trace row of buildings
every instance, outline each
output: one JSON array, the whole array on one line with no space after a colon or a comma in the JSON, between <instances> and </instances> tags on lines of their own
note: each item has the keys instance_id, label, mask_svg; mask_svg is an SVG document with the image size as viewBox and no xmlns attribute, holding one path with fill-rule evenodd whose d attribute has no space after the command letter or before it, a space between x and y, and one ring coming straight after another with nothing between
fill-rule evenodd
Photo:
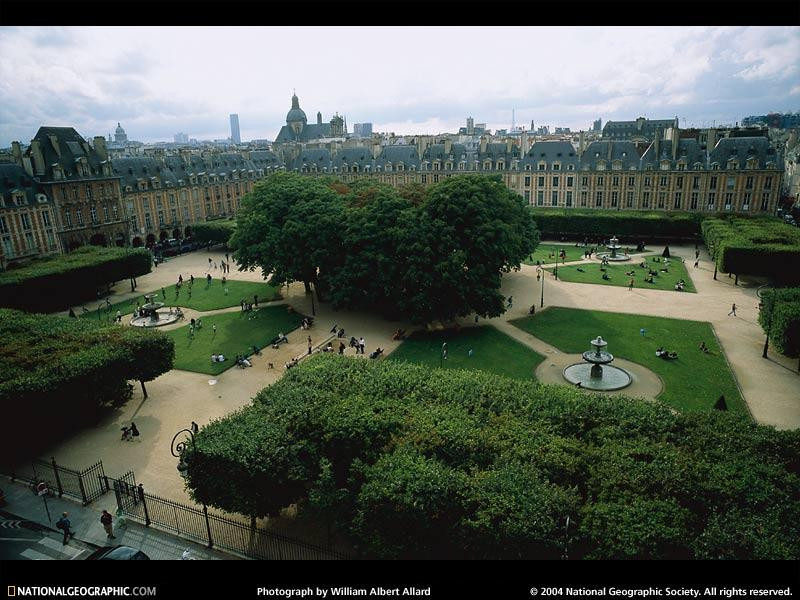
<instances>
[{"instance_id":1,"label":"row of buildings","mask_svg":"<svg viewBox=\"0 0 800 600\"><path fill-rule=\"evenodd\" d=\"M11 162L0 166L0 265L70 250L83 244L149 246L159 240L189 236L194 223L234 216L244 195L252 190L255 181L282 169L312 176L333 175L344 181L367 177L395 186L416 183L426 186L463 173L495 174L534 207L711 211L774 214L780 195L784 160L766 136L716 138L714 131L704 137L681 131L672 121L654 129L651 140L606 138L595 133L593 140L580 133L576 144L567 139L538 141L524 135L499 141L483 134L469 143L458 143L448 136L418 136L387 145L375 137L348 144L325 143L345 130L342 116L309 125L295 95L285 125L271 150L195 151L184 148L171 153L158 151L148 155L113 158L103 136L88 142L72 128L41 127L27 149L14 142Z\"/></svg>"}]
</instances>

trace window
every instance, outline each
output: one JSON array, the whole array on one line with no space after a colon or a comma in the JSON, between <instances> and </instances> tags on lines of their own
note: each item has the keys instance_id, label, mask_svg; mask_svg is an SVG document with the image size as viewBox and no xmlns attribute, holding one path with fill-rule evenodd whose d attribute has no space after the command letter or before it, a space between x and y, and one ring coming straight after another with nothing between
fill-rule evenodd
<instances>
[{"instance_id":1,"label":"window","mask_svg":"<svg viewBox=\"0 0 800 600\"><path fill-rule=\"evenodd\" d=\"M56 249L56 242L53 230L49 229L45 232L47 233L48 245L49 249L53 250Z\"/></svg>"},{"instance_id":2,"label":"window","mask_svg":"<svg viewBox=\"0 0 800 600\"><path fill-rule=\"evenodd\" d=\"M188 206L184 206L183 209L183 216L185 221L190 221L190 211Z\"/></svg>"},{"instance_id":3,"label":"window","mask_svg":"<svg viewBox=\"0 0 800 600\"><path fill-rule=\"evenodd\" d=\"M682 193L680 192L676 192L674 198L674 209L679 209L681 208L682 198Z\"/></svg>"},{"instance_id":4,"label":"window","mask_svg":"<svg viewBox=\"0 0 800 600\"><path fill-rule=\"evenodd\" d=\"M2 238L3 247L3 251L6 258L10 258L15 256L14 248L13 243L10 236L6 236Z\"/></svg>"},{"instance_id":5,"label":"window","mask_svg":"<svg viewBox=\"0 0 800 600\"><path fill-rule=\"evenodd\" d=\"M573 187L573 182L574 178L572 176L568 176L566 179L566 186L569 187Z\"/></svg>"},{"instance_id":6,"label":"window","mask_svg":"<svg viewBox=\"0 0 800 600\"><path fill-rule=\"evenodd\" d=\"M659 192L658 199L658 208L662 209L665 207L666 199L666 192L661 191L663 192Z\"/></svg>"},{"instance_id":7,"label":"window","mask_svg":"<svg viewBox=\"0 0 800 600\"><path fill-rule=\"evenodd\" d=\"M713 176L710 178L710 182L709 189L712 190L716 190L717 188L717 176Z\"/></svg>"},{"instance_id":8,"label":"window","mask_svg":"<svg viewBox=\"0 0 800 600\"><path fill-rule=\"evenodd\" d=\"M725 210L731 210L733 201L733 193L726 193L725 196Z\"/></svg>"},{"instance_id":9,"label":"window","mask_svg":"<svg viewBox=\"0 0 800 600\"><path fill-rule=\"evenodd\" d=\"M559 177L557 176L553 176L552 181L552 186L554 187L558 187L559 183Z\"/></svg>"},{"instance_id":10,"label":"window","mask_svg":"<svg viewBox=\"0 0 800 600\"><path fill-rule=\"evenodd\" d=\"M612 191L611 194L611 206L613 207L617 207L618 205L618 192L616 191Z\"/></svg>"},{"instance_id":11,"label":"window","mask_svg":"<svg viewBox=\"0 0 800 600\"><path fill-rule=\"evenodd\" d=\"M588 176L582 176L581 183L582 186L588 186Z\"/></svg>"},{"instance_id":12,"label":"window","mask_svg":"<svg viewBox=\"0 0 800 600\"><path fill-rule=\"evenodd\" d=\"M147 229L151 229L152 227L152 221L150 213L145 213L145 225Z\"/></svg>"},{"instance_id":13,"label":"window","mask_svg":"<svg viewBox=\"0 0 800 600\"><path fill-rule=\"evenodd\" d=\"M108 206L107 204L103 206L104 216L104 220L107 224L109 221L109 213Z\"/></svg>"},{"instance_id":14,"label":"window","mask_svg":"<svg viewBox=\"0 0 800 600\"><path fill-rule=\"evenodd\" d=\"M573 171L574 169L574 165L572 164L567 165L567 171Z\"/></svg>"},{"instance_id":15,"label":"window","mask_svg":"<svg viewBox=\"0 0 800 600\"><path fill-rule=\"evenodd\" d=\"M729 190L734 190L735 188L736 178L732 176L728 176L730 177L727 177L727 185L726 189Z\"/></svg>"},{"instance_id":16,"label":"window","mask_svg":"<svg viewBox=\"0 0 800 600\"><path fill-rule=\"evenodd\" d=\"M560 171L560 163L553 163L552 166L552 170L555 171Z\"/></svg>"},{"instance_id":17,"label":"window","mask_svg":"<svg viewBox=\"0 0 800 600\"><path fill-rule=\"evenodd\" d=\"M537 194L537 206L543 206L544 200L544 191L538 191Z\"/></svg>"},{"instance_id":18,"label":"window","mask_svg":"<svg viewBox=\"0 0 800 600\"><path fill-rule=\"evenodd\" d=\"M692 210L696 210L698 205L699 192L692 192L691 197L690 207Z\"/></svg>"},{"instance_id":19,"label":"window","mask_svg":"<svg viewBox=\"0 0 800 600\"><path fill-rule=\"evenodd\" d=\"M524 190L524 198L526 202L530 203L530 190Z\"/></svg>"},{"instance_id":20,"label":"window","mask_svg":"<svg viewBox=\"0 0 800 600\"><path fill-rule=\"evenodd\" d=\"M633 176L629 176L628 179L627 185L630 186L634 186L635 184L635 179Z\"/></svg>"},{"instance_id":21,"label":"window","mask_svg":"<svg viewBox=\"0 0 800 600\"><path fill-rule=\"evenodd\" d=\"M602 176L598 176L597 179L597 185L600 186L604 185L604 177Z\"/></svg>"},{"instance_id":22,"label":"window","mask_svg":"<svg viewBox=\"0 0 800 600\"><path fill-rule=\"evenodd\" d=\"M91 204L90 209L90 215L92 223L97 223L98 218L97 217L97 213L96 206Z\"/></svg>"},{"instance_id":23,"label":"window","mask_svg":"<svg viewBox=\"0 0 800 600\"><path fill-rule=\"evenodd\" d=\"M588 192L586 191L581 191L581 204L582 208L587 206Z\"/></svg>"},{"instance_id":24,"label":"window","mask_svg":"<svg viewBox=\"0 0 800 600\"><path fill-rule=\"evenodd\" d=\"M156 195L156 207L159 209L163 208L162 207L162 199L161 195Z\"/></svg>"},{"instance_id":25,"label":"window","mask_svg":"<svg viewBox=\"0 0 800 600\"><path fill-rule=\"evenodd\" d=\"M769 206L770 194L769 192L764 192L762 195L761 210L763 211L767 211Z\"/></svg>"},{"instance_id":26,"label":"window","mask_svg":"<svg viewBox=\"0 0 800 600\"><path fill-rule=\"evenodd\" d=\"M651 177L645 177L644 182L644 186L646 187L650 187L651 185Z\"/></svg>"},{"instance_id":27,"label":"window","mask_svg":"<svg viewBox=\"0 0 800 600\"><path fill-rule=\"evenodd\" d=\"M9 230L7 224L6 217L4 216L0 216L0 234L8 234Z\"/></svg>"},{"instance_id":28,"label":"window","mask_svg":"<svg viewBox=\"0 0 800 600\"><path fill-rule=\"evenodd\" d=\"M545 183L545 177L541 176L539 177L538 178L538 186L540 187L544 187Z\"/></svg>"},{"instance_id":29,"label":"window","mask_svg":"<svg viewBox=\"0 0 800 600\"><path fill-rule=\"evenodd\" d=\"M163 210L159 210L158 213L158 223L160 226L164 224L164 215Z\"/></svg>"},{"instance_id":30,"label":"window","mask_svg":"<svg viewBox=\"0 0 800 600\"><path fill-rule=\"evenodd\" d=\"M537 170L540 171L544 171L545 169L545 164L543 163L539 163L538 166Z\"/></svg>"},{"instance_id":31,"label":"window","mask_svg":"<svg viewBox=\"0 0 800 600\"><path fill-rule=\"evenodd\" d=\"M603 192L601 191L597 191L596 193L595 206L597 207L601 207L603 202Z\"/></svg>"},{"instance_id":32,"label":"window","mask_svg":"<svg viewBox=\"0 0 800 600\"><path fill-rule=\"evenodd\" d=\"M619 176L616 176L612 177L612 186L614 187L618 187L619 185L620 180Z\"/></svg>"},{"instance_id":33,"label":"window","mask_svg":"<svg viewBox=\"0 0 800 600\"><path fill-rule=\"evenodd\" d=\"M679 189L683 188L683 184L684 178L681 176L676 178L676 188L680 188Z\"/></svg>"},{"instance_id":34,"label":"window","mask_svg":"<svg viewBox=\"0 0 800 600\"><path fill-rule=\"evenodd\" d=\"M41 212L42 221L45 227L49 227L52 226L50 215L50 212L46 210Z\"/></svg>"},{"instance_id":35,"label":"window","mask_svg":"<svg viewBox=\"0 0 800 600\"><path fill-rule=\"evenodd\" d=\"M85 188L85 195L88 200L92 200L93 198L93 193L92 188L88 183Z\"/></svg>"},{"instance_id":36,"label":"window","mask_svg":"<svg viewBox=\"0 0 800 600\"><path fill-rule=\"evenodd\" d=\"M715 192L709 192L708 197L708 210L711 211L715 210L715 206L716 194Z\"/></svg>"},{"instance_id":37,"label":"window","mask_svg":"<svg viewBox=\"0 0 800 600\"><path fill-rule=\"evenodd\" d=\"M31 228L31 224L29 215L26 213L20 215L23 230L30 230Z\"/></svg>"},{"instance_id":38,"label":"window","mask_svg":"<svg viewBox=\"0 0 800 600\"><path fill-rule=\"evenodd\" d=\"M116 204L115 203L112 207L113 218L115 221L119 220L118 212L118 208Z\"/></svg>"},{"instance_id":39,"label":"window","mask_svg":"<svg viewBox=\"0 0 800 600\"><path fill-rule=\"evenodd\" d=\"M80 208L76 208L76 219L79 226L82 226L84 223L82 210Z\"/></svg>"},{"instance_id":40,"label":"window","mask_svg":"<svg viewBox=\"0 0 800 600\"><path fill-rule=\"evenodd\" d=\"M650 205L650 192L646 191L644 191L642 197L642 207L647 209Z\"/></svg>"},{"instance_id":41,"label":"window","mask_svg":"<svg viewBox=\"0 0 800 600\"><path fill-rule=\"evenodd\" d=\"M661 176L660 179L659 183L660 187L666 187L668 178L665 176Z\"/></svg>"},{"instance_id":42,"label":"window","mask_svg":"<svg viewBox=\"0 0 800 600\"><path fill-rule=\"evenodd\" d=\"M700 188L700 177L695 175L692 179L692 189L696 190Z\"/></svg>"},{"instance_id":43,"label":"window","mask_svg":"<svg viewBox=\"0 0 800 600\"><path fill-rule=\"evenodd\" d=\"M771 176L767 176L764 181L764 189L771 189L773 177Z\"/></svg>"},{"instance_id":44,"label":"window","mask_svg":"<svg viewBox=\"0 0 800 600\"><path fill-rule=\"evenodd\" d=\"M749 206L751 202L752 197L752 193L748 192L744 194L743 199L742 206L742 210L747 211L749 210Z\"/></svg>"},{"instance_id":45,"label":"window","mask_svg":"<svg viewBox=\"0 0 800 600\"><path fill-rule=\"evenodd\" d=\"M25 235L26 247L28 251L35 251L37 248L32 232L26 232Z\"/></svg>"},{"instance_id":46,"label":"window","mask_svg":"<svg viewBox=\"0 0 800 600\"><path fill-rule=\"evenodd\" d=\"M686 164L681 162L682 163L678 163L677 168L678 171L685 171L686 169Z\"/></svg>"},{"instance_id":47,"label":"window","mask_svg":"<svg viewBox=\"0 0 800 600\"><path fill-rule=\"evenodd\" d=\"M632 191L628 191L627 194L626 203L626 207L630 209L633 205L634 196L634 192Z\"/></svg>"},{"instance_id":48,"label":"window","mask_svg":"<svg viewBox=\"0 0 800 600\"><path fill-rule=\"evenodd\" d=\"M571 191L567 191L566 194L566 201L565 203L567 207L571 207L572 206L573 198L573 192Z\"/></svg>"},{"instance_id":49,"label":"window","mask_svg":"<svg viewBox=\"0 0 800 600\"><path fill-rule=\"evenodd\" d=\"M132 215L131 217L131 221L135 230L138 230L139 228L138 222L138 218L136 215Z\"/></svg>"},{"instance_id":50,"label":"window","mask_svg":"<svg viewBox=\"0 0 800 600\"><path fill-rule=\"evenodd\" d=\"M531 181L531 177L529 176L525 176L524 179L524 186L526 187L530 187Z\"/></svg>"},{"instance_id":51,"label":"window","mask_svg":"<svg viewBox=\"0 0 800 600\"><path fill-rule=\"evenodd\" d=\"M551 205L553 206L557 206L558 204L558 191L552 191L551 194Z\"/></svg>"},{"instance_id":52,"label":"window","mask_svg":"<svg viewBox=\"0 0 800 600\"><path fill-rule=\"evenodd\" d=\"M178 209L173 208L172 207L171 212L172 223L176 223L178 221L177 210Z\"/></svg>"},{"instance_id":53,"label":"window","mask_svg":"<svg viewBox=\"0 0 800 600\"><path fill-rule=\"evenodd\" d=\"M753 187L754 181L754 177L749 175L746 179L746 186L745 184L746 189L752 189Z\"/></svg>"}]
</instances>

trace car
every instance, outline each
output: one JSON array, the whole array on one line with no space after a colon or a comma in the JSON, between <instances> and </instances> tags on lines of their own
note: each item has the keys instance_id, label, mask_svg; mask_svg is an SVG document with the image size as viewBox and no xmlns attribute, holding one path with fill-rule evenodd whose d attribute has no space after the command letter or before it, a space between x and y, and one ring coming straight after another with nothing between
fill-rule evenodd
<instances>
[{"instance_id":1,"label":"car","mask_svg":"<svg viewBox=\"0 0 800 600\"><path fill-rule=\"evenodd\" d=\"M148 556L141 551L131 547L122 545L100 548L87 557L86 560L151 560Z\"/></svg>"}]
</instances>

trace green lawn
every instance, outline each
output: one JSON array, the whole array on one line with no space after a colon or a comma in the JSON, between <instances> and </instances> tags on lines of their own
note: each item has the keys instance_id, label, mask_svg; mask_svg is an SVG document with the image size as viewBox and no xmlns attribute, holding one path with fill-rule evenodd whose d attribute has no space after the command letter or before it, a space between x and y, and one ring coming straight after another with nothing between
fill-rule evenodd
<instances>
[{"instance_id":1,"label":"green lawn","mask_svg":"<svg viewBox=\"0 0 800 600\"><path fill-rule=\"evenodd\" d=\"M252 302L254 293L258 295L259 303L281 298L276 288L265 283L230 280L223 286L221 280L214 278L209 287L204 279L196 278L193 287L186 280L182 286L176 299L174 284L163 289L166 295L165 300L161 288L151 291L157 295L156 301L165 303L165 306L177 306L194 309L200 311L206 311L235 306L239 305L242 299ZM113 320L118 309L125 315L133 313L137 302L144 304L144 294L121 302L112 304L110 309L103 303L100 313L100 318L107 320ZM80 317L98 319L98 311L96 307L87 313L82 313ZM188 294L191 287L191 298ZM227 287L228 293L224 293Z\"/></svg>"},{"instance_id":2,"label":"green lawn","mask_svg":"<svg viewBox=\"0 0 800 600\"><path fill-rule=\"evenodd\" d=\"M444 368L476 369L514 378L531 380L535 369L544 357L491 326L480 326L462 329L458 332L448 330L432 332L422 331L414 333L386 358L390 360L400 360L433 367L439 367L442 346L443 342L447 342L447 359L442 362ZM473 349L473 356L469 356L469 349Z\"/></svg>"},{"instance_id":3,"label":"green lawn","mask_svg":"<svg viewBox=\"0 0 800 600\"><path fill-rule=\"evenodd\" d=\"M574 243L555 244L549 243L541 243L534 252L531 257L526 258L522 263L535 266L538 259L543 264L551 264L556 262L555 257L557 257L562 249L567 253L566 262L574 261L583 259L586 248L575 247Z\"/></svg>"},{"instance_id":4,"label":"green lawn","mask_svg":"<svg viewBox=\"0 0 800 600\"><path fill-rule=\"evenodd\" d=\"M634 288L667 290L675 291L674 286L682 278L685 283L684 292L696 292L695 288L684 263L679 259L671 259L667 274L659 270L664 267L663 263L652 261L656 256L633 258L629 261L619 264L609 264L606 272L611 280L603 280L599 262L595 262L578 265L558 266L558 277L563 281L627 287L631 278L625 274L633 270ZM645 259L652 269L658 271L653 283L644 282L649 270L638 265Z\"/></svg>"},{"instance_id":5,"label":"green lawn","mask_svg":"<svg viewBox=\"0 0 800 600\"><path fill-rule=\"evenodd\" d=\"M189 325L164 333L174 340L176 353L174 368L216 375L236 365L233 360L236 354L251 354L253 344L261 348L266 346L281 332L287 334L298 327L302 319L296 312L289 313L285 305L261 307L258 311L244 313L240 311L218 314L202 318L202 328L196 331L193 338L189 336ZM227 358L224 363L211 363L211 356L221 353ZM217 327L217 332L213 332L214 323Z\"/></svg>"},{"instance_id":6,"label":"green lawn","mask_svg":"<svg viewBox=\"0 0 800 600\"><path fill-rule=\"evenodd\" d=\"M664 383L664 390L659 398L666 403L681 410L710 410L721 394L725 396L729 410L746 413L746 408L740 395L733 376L709 323L704 322L553 307L545 310L535 316L513 320L512 324L567 353L580 353L590 349L589 340L601 334L608 343L608 350L611 354L645 366L659 375ZM667 361L655 356L655 351L660 346L678 353L678 360ZM699 350L701 341L705 342L712 353L706 355ZM647 329L644 338L640 334L640 328Z\"/></svg>"}]
</instances>

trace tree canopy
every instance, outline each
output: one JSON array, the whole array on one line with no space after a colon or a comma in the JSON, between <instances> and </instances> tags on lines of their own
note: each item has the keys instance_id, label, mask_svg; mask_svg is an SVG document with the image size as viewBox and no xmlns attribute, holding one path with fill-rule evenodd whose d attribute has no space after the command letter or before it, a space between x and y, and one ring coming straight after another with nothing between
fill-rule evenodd
<instances>
[{"instance_id":1,"label":"tree canopy","mask_svg":"<svg viewBox=\"0 0 800 600\"><path fill-rule=\"evenodd\" d=\"M763 329L768 334L773 345L779 352L790 357L800 357L800 287L797 288L778 288L766 290L762 295L762 305L759 314L759 322Z\"/></svg>"},{"instance_id":2,"label":"tree canopy","mask_svg":"<svg viewBox=\"0 0 800 600\"><path fill-rule=\"evenodd\" d=\"M0 403L4 416L0 421L0 445L6 456L19 456L70 432L74 429L94 422L103 407L114 405L127 399L130 395L128 380L149 381L171 369L174 356L174 343L160 332L116 325L102 326L90 319L78 319L0 309L0 364Z\"/></svg>"},{"instance_id":3,"label":"tree canopy","mask_svg":"<svg viewBox=\"0 0 800 600\"><path fill-rule=\"evenodd\" d=\"M236 222L231 220L219 220L202 223L198 223L192 226L192 235L195 240L200 243L220 244L224 244L228 243L236 228Z\"/></svg>"},{"instance_id":4,"label":"tree canopy","mask_svg":"<svg viewBox=\"0 0 800 600\"><path fill-rule=\"evenodd\" d=\"M678 413L661 404L619 396L600 396L572 388L517 381L474 371L429 369L400 362L359 361L346 357L319 355L308 360L256 396L253 404L204 428L196 438L196 451L187 450L189 491L196 500L225 510L260 516L273 515L291 503L329 521L337 530L350 536L367 558L560 558L565 551L570 558L765 558L798 559L800 549L800 433L758 425L745 418L722 412Z\"/></svg>"},{"instance_id":5,"label":"tree canopy","mask_svg":"<svg viewBox=\"0 0 800 600\"><path fill-rule=\"evenodd\" d=\"M535 224L521 197L507 189L497 176L468 175L452 177L427 189L411 186L398 190L384 184L365 180L346 185L329 178L316 178L280 172L259 183L242 204L237 232L231 241L236 259L245 270L259 267L276 285L296 280L311 283L338 308L370 308L420 323L451 319L474 312L486 316L498 316L505 308L499 290L502 273L519 267L521 260L532 252L540 239Z\"/></svg>"}]
</instances>

